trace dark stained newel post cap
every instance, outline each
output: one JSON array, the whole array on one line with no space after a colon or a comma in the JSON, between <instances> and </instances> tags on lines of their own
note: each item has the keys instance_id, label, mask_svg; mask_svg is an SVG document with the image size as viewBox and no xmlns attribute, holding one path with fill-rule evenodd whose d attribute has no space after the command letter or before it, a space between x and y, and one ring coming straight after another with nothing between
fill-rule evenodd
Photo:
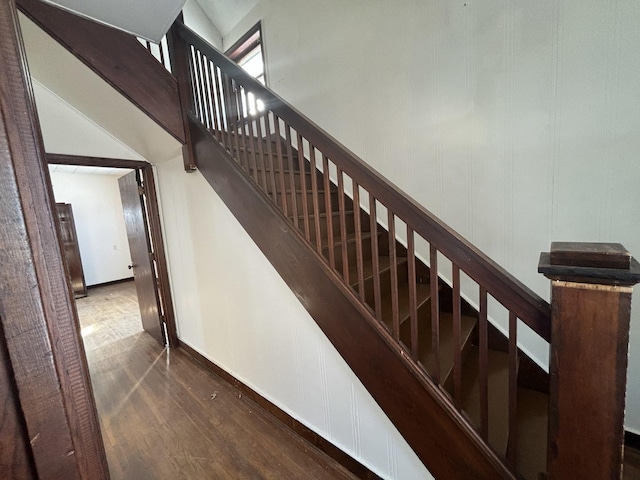
<instances>
[{"instance_id":1,"label":"dark stained newel post cap","mask_svg":"<svg viewBox=\"0 0 640 480\"><path fill-rule=\"evenodd\" d=\"M640 264L620 243L564 242L552 242L550 252L541 253L537 272L544 274L548 279L607 285L632 286L640 282Z\"/></svg>"}]
</instances>

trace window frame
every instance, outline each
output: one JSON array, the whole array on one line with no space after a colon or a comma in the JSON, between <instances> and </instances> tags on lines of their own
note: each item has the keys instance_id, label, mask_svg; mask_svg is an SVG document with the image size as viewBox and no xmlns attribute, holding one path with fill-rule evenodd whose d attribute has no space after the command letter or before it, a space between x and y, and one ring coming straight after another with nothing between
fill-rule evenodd
<instances>
[{"instance_id":1,"label":"window frame","mask_svg":"<svg viewBox=\"0 0 640 480\"><path fill-rule=\"evenodd\" d=\"M229 48L224 52L228 57L235 62L238 63L248 54L258 46L261 46L261 53L263 68L264 85L268 87L268 78L266 66L265 55L264 38L261 25L261 21L259 21L253 26Z\"/></svg>"}]
</instances>

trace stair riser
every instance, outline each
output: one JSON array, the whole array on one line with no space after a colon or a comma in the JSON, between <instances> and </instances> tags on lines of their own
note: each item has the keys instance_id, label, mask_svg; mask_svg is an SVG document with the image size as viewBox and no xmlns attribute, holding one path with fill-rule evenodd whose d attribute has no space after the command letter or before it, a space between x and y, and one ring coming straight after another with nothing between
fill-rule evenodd
<instances>
[{"instance_id":1,"label":"stair riser","mask_svg":"<svg viewBox=\"0 0 640 480\"><path fill-rule=\"evenodd\" d=\"M417 308L418 329L424 329L428 332L430 332L432 328L431 321L431 301L430 299ZM411 348L411 323L410 318L401 319L400 338L404 345L409 349ZM431 353L432 349L431 340L431 335L430 334L422 337L423 342L419 342L419 351ZM430 368L431 364L425 366L425 368ZM391 319L388 323L391 324Z\"/></svg>"},{"instance_id":2,"label":"stair riser","mask_svg":"<svg viewBox=\"0 0 640 480\"><path fill-rule=\"evenodd\" d=\"M331 216L331 221L334 237L337 241L340 237L341 231L340 220L340 216L335 214ZM346 234L353 234L355 230L354 223L354 216L353 212L345 212ZM320 227L321 239L326 242L328 231L328 224L326 216L325 217L320 218ZM310 228L310 232L312 241L315 241L316 236L315 231L314 218L309 218ZM300 217L300 227L302 231L304 227L303 219Z\"/></svg>"},{"instance_id":3,"label":"stair riser","mask_svg":"<svg viewBox=\"0 0 640 480\"><path fill-rule=\"evenodd\" d=\"M362 248L363 262L371 259L371 238L366 238L362 240ZM356 241L349 241L347 244L347 254L349 262L355 264L356 260ZM342 272L342 245L336 245L334 249L336 270ZM324 249L323 254L328 259L328 250Z\"/></svg>"},{"instance_id":4,"label":"stair riser","mask_svg":"<svg viewBox=\"0 0 640 480\"><path fill-rule=\"evenodd\" d=\"M325 192L318 192L318 209L319 213L325 213L326 209L325 196ZM313 194L312 192L307 192L306 196L307 206L307 212L312 214L314 213ZM303 208L303 194L299 192L295 194L297 210L299 214L304 211ZM331 191L330 198L332 211L337 211L338 207L338 198L337 193ZM288 193L285 196L287 207L287 213L289 214L293 213L293 207L292 194ZM280 208L282 200L282 194L278 193L276 196L278 205ZM274 196L268 195L272 198Z\"/></svg>"},{"instance_id":5,"label":"stair riser","mask_svg":"<svg viewBox=\"0 0 640 480\"><path fill-rule=\"evenodd\" d=\"M282 180L279 171L274 172L273 180L270 173L266 171L266 179L267 191L270 193L275 190L278 194L282 192ZM306 174L300 175L295 171L293 184L295 185L295 190L299 190L299 194L302 190L301 183L303 178L305 178L305 187L308 194L311 194L312 190L311 174ZM291 186L291 179L288 171L285 171L284 176L284 180L285 192L290 193L293 189ZM319 173L317 180L317 187L318 191L323 191L325 190L322 177ZM258 179L260 186L262 186L263 180L261 170L258 173ZM337 192L337 186L330 184L330 192Z\"/></svg>"},{"instance_id":6,"label":"stair riser","mask_svg":"<svg viewBox=\"0 0 640 480\"><path fill-rule=\"evenodd\" d=\"M268 171L272 170L279 171L282 166L275 152L274 152L270 158L267 152L263 152L262 157L258 151L256 151L254 156L254 150L250 149L247 149L247 158L245 161L244 153L244 149L240 149L240 158L244 166L247 164L253 168L255 166L260 171L264 170ZM296 156L289 159L288 155L283 154L284 169L288 171L290 169L295 171L299 171L299 164ZM234 157L235 155L235 149L234 151Z\"/></svg>"},{"instance_id":7,"label":"stair riser","mask_svg":"<svg viewBox=\"0 0 640 480\"><path fill-rule=\"evenodd\" d=\"M380 288L382 297L389 296L392 288L391 268L390 268L380 273ZM367 303L372 306L374 305L374 282L373 277L365 280L365 298ZM406 262L396 266L398 277L398 284L400 285L406 283L408 278L408 267Z\"/></svg>"},{"instance_id":8,"label":"stair riser","mask_svg":"<svg viewBox=\"0 0 640 480\"><path fill-rule=\"evenodd\" d=\"M301 174L296 171L293 172L293 180L289 172L290 171L284 171L284 179L285 191L298 190L302 190L302 183L304 182L307 191L311 191L312 187L311 177L310 174ZM267 192L270 193L274 190L279 193L282 191L281 184L281 180L279 171L274 172L274 176L273 181L269 171L265 172L264 178L263 175L262 170L257 170L257 181L260 188L263 189L263 185L266 183ZM249 169L248 174L251 178L254 178L253 169ZM323 189L319 182L317 187Z\"/></svg>"},{"instance_id":9,"label":"stair riser","mask_svg":"<svg viewBox=\"0 0 640 480\"><path fill-rule=\"evenodd\" d=\"M230 138L231 142L232 151L236 151L236 140L238 147L242 150L243 148L243 137L244 139L245 145L248 150L251 150L251 146L253 143L253 148L257 151L259 151L260 140L256 137L252 137L246 134L236 137L234 133L227 134L227 138ZM270 141L264 138L261 140L263 152L267 153L269 147L269 143L271 143L271 147L274 157L276 153L276 145L274 141ZM286 152L286 146L282 143L283 153Z\"/></svg>"}]
</instances>

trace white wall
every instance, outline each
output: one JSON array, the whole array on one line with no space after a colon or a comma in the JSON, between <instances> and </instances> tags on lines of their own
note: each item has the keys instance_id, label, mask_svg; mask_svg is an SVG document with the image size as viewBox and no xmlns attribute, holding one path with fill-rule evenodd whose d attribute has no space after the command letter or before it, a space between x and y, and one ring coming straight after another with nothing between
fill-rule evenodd
<instances>
[{"instance_id":1,"label":"white wall","mask_svg":"<svg viewBox=\"0 0 640 480\"><path fill-rule=\"evenodd\" d=\"M132 277L131 271L127 267L131 262L118 183L118 176L108 175L65 173L51 172L51 178L56 202L68 203L72 205L78 240L86 284L89 286Z\"/></svg>"},{"instance_id":2,"label":"white wall","mask_svg":"<svg viewBox=\"0 0 640 480\"><path fill-rule=\"evenodd\" d=\"M199 173L184 174L181 157L157 167L173 295L180 339L300 421L366 465L384 478L405 479L426 479L431 477L410 448L345 363L298 300L205 180Z\"/></svg>"},{"instance_id":3,"label":"white wall","mask_svg":"<svg viewBox=\"0 0 640 480\"><path fill-rule=\"evenodd\" d=\"M188 0L183 8L184 24L193 30L218 49L222 49L222 36L215 26L209 19L196 0Z\"/></svg>"},{"instance_id":4,"label":"white wall","mask_svg":"<svg viewBox=\"0 0 640 480\"><path fill-rule=\"evenodd\" d=\"M485 1L388 0L301 2L294 0L264 0L223 39L228 46L260 19L266 40L269 86L546 299L549 295L549 282L536 272L539 253L549 249L551 241L609 241L622 243L640 258L640 188L640 110L639 1L568 0L525 2ZM635 307L632 316L626 428L640 433L640 309ZM545 345L524 331L519 337L535 358L546 366L548 353Z\"/></svg>"}]
</instances>

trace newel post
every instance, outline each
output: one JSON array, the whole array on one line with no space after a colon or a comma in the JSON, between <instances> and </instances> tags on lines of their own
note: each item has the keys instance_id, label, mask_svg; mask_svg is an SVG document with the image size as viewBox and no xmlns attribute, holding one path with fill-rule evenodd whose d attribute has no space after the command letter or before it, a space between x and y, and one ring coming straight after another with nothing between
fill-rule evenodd
<instances>
[{"instance_id":1,"label":"newel post","mask_svg":"<svg viewBox=\"0 0 640 480\"><path fill-rule=\"evenodd\" d=\"M183 22L183 16L181 12L167 34L167 42L172 71L177 80L182 113L183 124L185 131L185 138L186 142L183 146L183 152L184 168L187 173L192 173L197 169L189 125L188 112L192 109L191 80L191 75L189 65L189 58L190 52L185 42L180 35L178 29L178 24Z\"/></svg>"},{"instance_id":2,"label":"newel post","mask_svg":"<svg viewBox=\"0 0 640 480\"><path fill-rule=\"evenodd\" d=\"M555 480L572 478L621 479L627 363L632 286L640 281L640 264L619 244L553 242L549 253L542 253L538 270L551 280L552 316L552 328L550 354L550 385L548 453L548 479Z\"/></svg>"}]
</instances>

